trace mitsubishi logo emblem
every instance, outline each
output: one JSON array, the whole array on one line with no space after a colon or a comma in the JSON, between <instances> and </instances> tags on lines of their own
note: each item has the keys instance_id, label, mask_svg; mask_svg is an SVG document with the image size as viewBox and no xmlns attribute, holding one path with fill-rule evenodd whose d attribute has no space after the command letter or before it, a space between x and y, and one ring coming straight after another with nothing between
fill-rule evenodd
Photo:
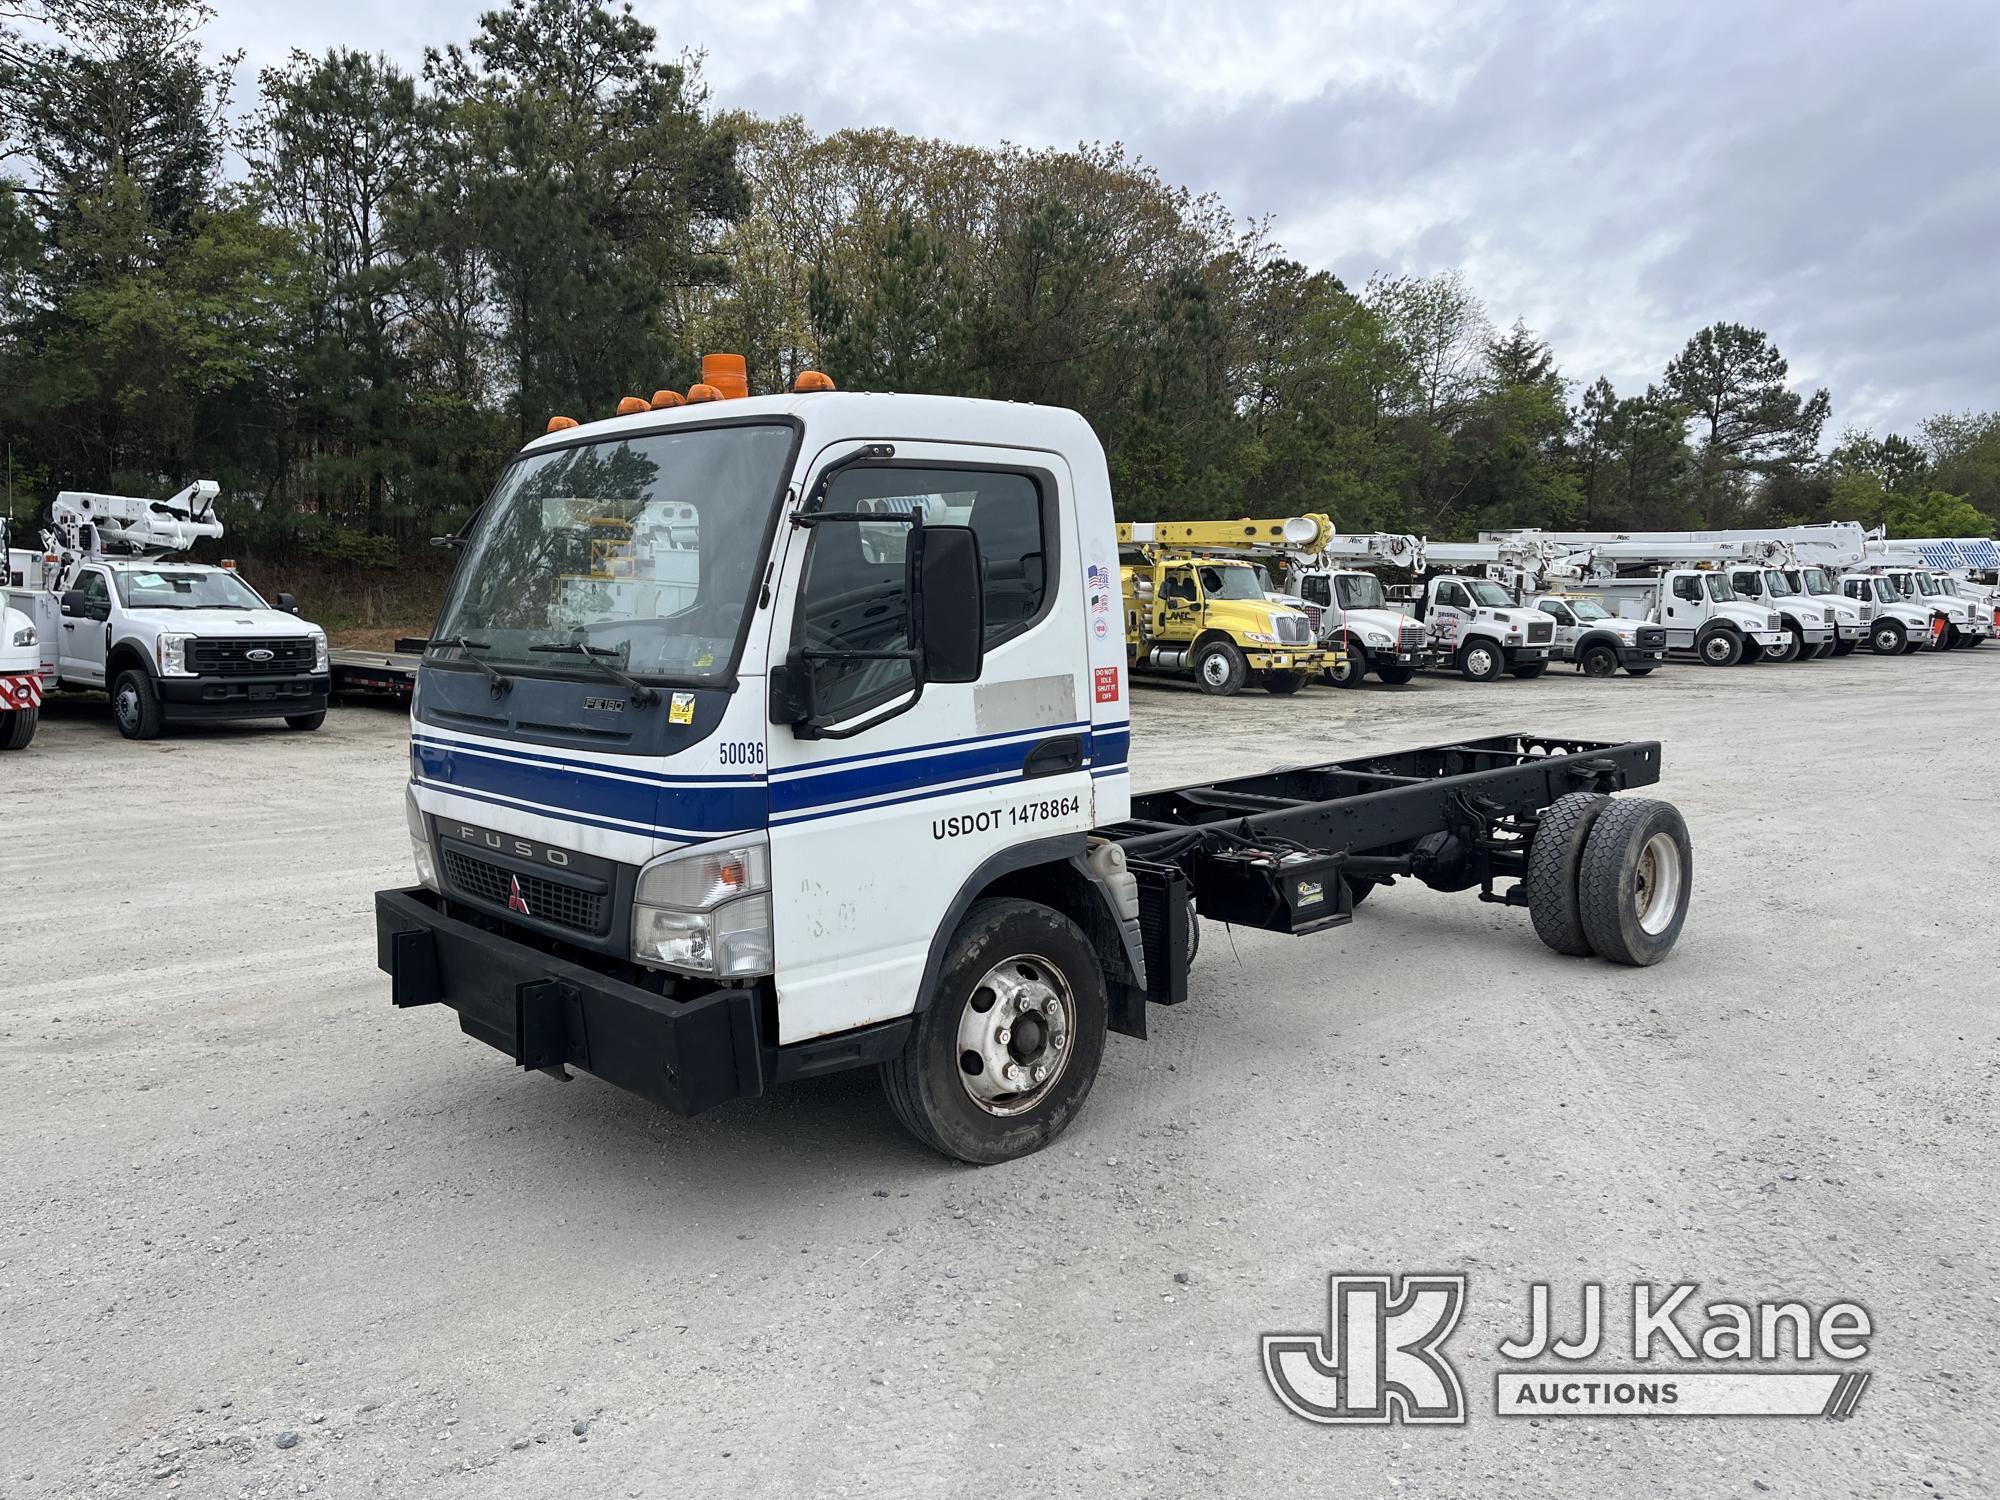
<instances>
[{"instance_id":1,"label":"mitsubishi logo emblem","mask_svg":"<svg viewBox=\"0 0 2000 1500\"><path fill-rule=\"evenodd\" d=\"M518 876L510 876L510 892L508 902L509 909L524 916L531 916L532 912L522 893Z\"/></svg>"}]
</instances>

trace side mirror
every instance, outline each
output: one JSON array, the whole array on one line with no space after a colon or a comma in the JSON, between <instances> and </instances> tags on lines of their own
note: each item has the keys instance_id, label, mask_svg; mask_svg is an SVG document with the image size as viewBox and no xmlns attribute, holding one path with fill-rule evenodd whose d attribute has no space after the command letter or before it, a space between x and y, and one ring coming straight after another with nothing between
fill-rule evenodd
<instances>
[{"instance_id":1,"label":"side mirror","mask_svg":"<svg viewBox=\"0 0 2000 1500\"><path fill-rule=\"evenodd\" d=\"M60 612L64 617L88 617L88 607L86 597L81 590L72 589L65 592L61 597Z\"/></svg>"},{"instance_id":2,"label":"side mirror","mask_svg":"<svg viewBox=\"0 0 2000 1500\"><path fill-rule=\"evenodd\" d=\"M919 540L915 591L919 614L912 634L921 647L921 679L933 683L969 683L981 676L985 644L982 566L977 534L968 526L926 525L912 535Z\"/></svg>"},{"instance_id":3,"label":"side mirror","mask_svg":"<svg viewBox=\"0 0 2000 1500\"><path fill-rule=\"evenodd\" d=\"M278 610L297 616L301 613L296 598L291 592L281 592L276 595L276 606Z\"/></svg>"}]
</instances>

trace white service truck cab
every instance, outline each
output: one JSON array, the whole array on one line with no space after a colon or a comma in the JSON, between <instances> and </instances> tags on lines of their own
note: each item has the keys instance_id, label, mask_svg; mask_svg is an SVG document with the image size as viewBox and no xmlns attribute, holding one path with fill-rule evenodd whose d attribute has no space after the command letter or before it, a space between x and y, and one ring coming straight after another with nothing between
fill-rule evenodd
<instances>
[{"instance_id":1,"label":"white service truck cab","mask_svg":"<svg viewBox=\"0 0 2000 1500\"><path fill-rule=\"evenodd\" d=\"M1728 573L1731 587L1739 599L1749 604L1761 604L1776 612L1790 638L1787 644L1766 653L1766 659L1779 663L1814 659L1831 655L1837 639L1837 623L1834 609L1802 593L1780 568L1744 564L1730 566Z\"/></svg>"},{"instance_id":2,"label":"white service truck cab","mask_svg":"<svg viewBox=\"0 0 2000 1500\"><path fill-rule=\"evenodd\" d=\"M1452 664L1468 680L1491 681L1504 670L1524 680L1541 676L1548 666L1554 639L1554 622L1542 611L1518 606L1512 593L1497 580L1445 573L1429 577L1414 599L1414 617L1425 626L1426 644L1438 665Z\"/></svg>"},{"instance_id":3,"label":"white service truck cab","mask_svg":"<svg viewBox=\"0 0 2000 1500\"><path fill-rule=\"evenodd\" d=\"M923 1142L964 1161L1000 1162L1038 1149L1066 1128L1091 1088L1109 1030L1144 1037L1148 1005L1186 1000L1193 915L1293 934L1343 926L1367 894L1403 877L1521 907L1557 951L1647 965L1670 951L1686 911L1693 863L1684 823L1668 803L1607 795L1658 779L1659 745L1517 734L1134 793L1128 670L1117 600L1118 547L1105 454L1080 415L1037 405L831 391L818 375L791 395L700 399L581 425L562 417L511 462L469 531L413 694L407 815L418 884L376 894L377 959L398 1007L438 1007L523 1068L565 1077L577 1067L687 1114L840 1068L876 1067L895 1115ZM643 544L654 511L670 503L694 510L674 557Z\"/></svg>"},{"instance_id":4,"label":"white service truck cab","mask_svg":"<svg viewBox=\"0 0 2000 1500\"><path fill-rule=\"evenodd\" d=\"M1776 612L1738 600L1725 573L1717 569L1671 569L1652 577L1577 583L1573 591L1599 597L1617 614L1664 626L1669 650L1690 652L1707 665L1730 666L1780 652L1792 639Z\"/></svg>"},{"instance_id":5,"label":"white service truck cab","mask_svg":"<svg viewBox=\"0 0 2000 1500\"><path fill-rule=\"evenodd\" d=\"M1943 644L1946 648L1964 648L1978 645L1992 634L1993 622L1988 611L1946 587L1946 576L1932 568L1910 567L1884 570L1910 601L1942 613L1948 621Z\"/></svg>"},{"instance_id":6,"label":"white service truck cab","mask_svg":"<svg viewBox=\"0 0 2000 1500\"><path fill-rule=\"evenodd\" d=\"M1832 612L1835 633L1830 655L1847 656L1869 638L1875 607L1870 601L1847 597L1826 568L1815 565L1795 565L1778 569L1792 590Z\"/></svg>"},{"instance_id":7,"label":"white service truck cab","mask_svg":"<svg viewBox=\"0 0 2000 1500\"><path fill-rule=\"evenodd\" d=\"M1848 573L1841 579L1841 589L1849 598L1871 605L1874 611L1870 626L1870 649L1881 655L1905 655L1928 649L1942 649L1949 637L1950 621L1946 614L1908 596L1890 574L1864 571Z\"/></svg>"},{"instance_id":8,"label":"white service truck cab","mask_svg":"<svg viewBox=\"0 0 2000 1500\"><path fill-rule=\"evenodd\" d=\"M1611 612L1595 597L1550 592L1529 597L1524 604L1549 616L1555 624L1552 659L1575 664L1585 676L1612 676L1622 668L1631 676L1644 677L1664 662L1667 654L1665 629L1640 620L1625 619Z\"/></svg>"},{"instance_id":9,"label":"white service truck cab","mask_svg":"<svg viewBox=\"0 0 2000 1500\"><path fill-rule=\"evenodd\" d=\"M1424 625L1393 605L1377 575L1359 570L1308 568L1294 571L1290 580L1316 629L1321 645L1341 647L1344 658L1324 671L1328 682L1340 687L1356 687L1370 671L1385 684L1400 685L1409 682L1417 670L1430 662Z\"/></svg>"}]
</instances>

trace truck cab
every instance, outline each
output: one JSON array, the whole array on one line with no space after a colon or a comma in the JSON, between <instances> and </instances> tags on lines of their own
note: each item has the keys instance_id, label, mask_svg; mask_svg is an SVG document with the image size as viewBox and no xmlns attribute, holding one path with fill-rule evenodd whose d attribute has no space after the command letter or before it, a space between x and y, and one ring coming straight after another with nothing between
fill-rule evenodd
<instances>
[{"instance_id":1,"label":"truck cab","mask_svg":"<svg viewBox=\"0 0 2000 1500\"><path fill-rule=\"evenodd\" d=\"M1777 613L1790 638L1788 643L1765 653L1774 662L1801 661L1830 655L1838 634L1833 609L1804 595L1780 568L1740 564L1729 569L1730 584L1738 598L1749 604L1762 604Z\"/></svg>"},{"instance_id":2,"label":"truck cab","mask_svg":"<svg viewBox=\"0 0 2000 1500\"><path fill-rule=\"evenodd\" d=\"M1427 644L1438 664L1451 663L1468 680L1491 681L1504 670L1524 680L1541 676L1550 661L1555 626L1549 616L1538 610L1519 607L1506 587L1491 579L1449 574L1430 576L1414 600L1415 617L1425 628Z\"/></svg>"},{"instance_id":3,"label":"truck cab","mask_svg":"<svg viewBox=\"0 0 2000 1500\"><path fill-rule=\"evenodd\" d=\"M1890 572L1863 571L1846 574L1841 581L1842 592L1849 598L1870 605L1874 612L1870 624L1870 647L1880 655L1900 655L1944 647L1951 625L1945 612L1928 607L1906 594Z\"/></svg>"},{"instance_id":4,"label":"truck cab","mask_svg":"<svg viewBox=\"0 0 2000 1500\"><path fill-rule=\"evenodd\" d=\"M1726 574L1714 569L1672 568L1650 577L1619 579L1577 588L1599 598L1621 616L1645 620L1665 627L1668 650L1691 652L1707 665L1726 666L1756 660L1783 649L1792 639L1776 612L1738 600Z\"/></svg>"},{"instance_id":5,"label":"truck cab","mask_svg":"<svg viewBox=\"0 0 2000 1500\"><path fill-rule=\"evenodd\" d=\"M274 608L231 569L191 563L100 556L87 559L69 571L60 590L16 590L13 598L35 610L44 674L65 690L104 690L111 698L114 722L126 738L153 739L169 724L282 717L293 729L315 730L324 719L330 681L325 633L286 608Z\"/></svg>"},{"instance_id":6,"label":"truck cab","mask_svg":"<svg viewBox=\"0 0 2000 1500\"><path fill-rule=\"evenodd\" d=\"M1339 652L1342 659L1326 669L1327 680L1337 686L1354 688L1371 671L1385 684L1405 685L1430 659L1424 626L1390 602L1380 579L1373 573L1349 569L1306 569L1294 573L1292 581L1322 644Z\"/></svg>"},{"instance_id":7,"label":"truck cab","mask_svg":"<svg viewBox=\"0 0 2000 1500\"><path fill-rule=\"evenodd\" d=\"M1159 551L1130 557L1120 565L1128 660L1134 671L1191 676L1204 692L1230 697L1253 680L1273 694L1294 694L1339 655L1323 651L1315 642L1309 620L1302 610L1268 599L1262 569L1244 560Z\"/></svg>"},{"instance_id":8,"label":"truck cab","mask_svg":"<svg viewBox=\"0 0 2000 1500\"><path fill-rule=\"evenodd\" d=\"M1585 595L1543 594L1528 598L1524 603L1546 615L1554 622L1552 659L1573 663L1587 676L1611 676L1621 669L1634 676L1644 677L1666 660L1666 636L1663 628L1642 621L1623 619L1606 608L1600 600Z\"/></svg>"},{"instance_id":9,"label":"truck cab","mask_svg":"<svg viewBox=\"0 0 2000 1500\"><path fill-rule=\"evenodd\" d=\"M1961 598L1946 586L1942 575L1930 568L1912 567L1888 571L1898 587L1911 602L1943 613L1948 622L1944 643L1946 648L1962 648L1985 640L1992 631L1992 621L1988 612L1969 599Z\"/></svg>"},{"instance_id":10,"label":"truck cab","mask_svg":"<svg viewBox=\"0 0 2000 1500\"><path fill-rule=\"evenodd\" d=\"M1844 594L1825 568L1817 565L1803 565L1778 569L1792 590L1831 611L1835 632L1830 654L1837 656L1848 656L1869 637L1875 606L1869 601L1851 598Z\"/></svg>"}]
</instances>

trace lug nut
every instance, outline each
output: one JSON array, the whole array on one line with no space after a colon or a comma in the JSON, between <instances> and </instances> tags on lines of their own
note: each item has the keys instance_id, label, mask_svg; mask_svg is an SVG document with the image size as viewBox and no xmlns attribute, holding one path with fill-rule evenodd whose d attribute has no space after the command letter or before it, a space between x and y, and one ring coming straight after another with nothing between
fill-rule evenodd
<instances>
[{"instance_id":1,"label":"lug nut","mask_svg":"<svg viewBox=\"0 0 2000 1500\"><path fill-rule=\"evenodd\" d=\"M1002 1026L997 1033L997 1039L1002 1045L1010 1041L1010 1028Z\"/></svg>"}]
</instances>

